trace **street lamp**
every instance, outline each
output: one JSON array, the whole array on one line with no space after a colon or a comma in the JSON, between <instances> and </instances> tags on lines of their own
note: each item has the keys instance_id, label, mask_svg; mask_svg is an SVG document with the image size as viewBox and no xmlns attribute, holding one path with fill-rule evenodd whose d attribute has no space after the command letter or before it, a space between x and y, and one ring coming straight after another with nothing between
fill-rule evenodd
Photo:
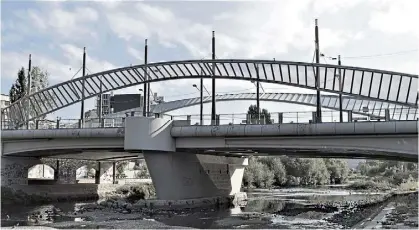
<instances>
[{"instance_id":1,"label":"street lamp","mask_svg":"<svg viewBox=\"0 0 419 230\"><path fill-rule=\"evenodd\" d=\"M203 84L203 79L201 76L201 85L200 83L201 88L200 90L195 83L194 85L193 83L193 87L197 89L200 93L200 125L203 125L203 91L202 89L206 89L204 90L209 94L207 95L211 95L204 85Z\"/></svg>"},{"instance_id":2,"label":"street lamp","mask_svg":"<svg viewBox=\"0 0 419 230\"><path fill-rule=\"evenodd\" d=\"M197 86L196 84L191 85L199 91L201 91ZM205 86L203 86L203 87L210 97L210 95L211 95L208 90L207 90Z\"/></svg>"},{"instance_id":3,"label":"street lamp","mask_svg":"<svg viewBox=\"0 0 419 230\"><path fill-rule=\"evenodd\" d=\"M343 116L342 103L343 105L342 96L342 92L343 90L341 70L339 67L339 73L334 77L338 77L339 81L339 110L340 122L343 122ZM338 64L340 67L341 63L341 57L342 56L338 55L338 58L334 57L331 57L325 56L322 52L321 56L324 57L325 57L331 60L338 60Z\"/></svg>"}]
</instances>

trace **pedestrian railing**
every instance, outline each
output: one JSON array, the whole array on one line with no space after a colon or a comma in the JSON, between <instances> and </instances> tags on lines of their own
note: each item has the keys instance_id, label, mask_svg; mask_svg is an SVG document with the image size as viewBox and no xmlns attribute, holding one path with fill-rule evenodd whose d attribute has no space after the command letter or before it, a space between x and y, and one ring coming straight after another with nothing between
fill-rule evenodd
<instances>
[{"instance_id":1,"label":"pedestrian railing","mask_svg":"<svg viewBox=\"0 0 419 230\"><path fill-rule=\"evenodd\" d=\"M285 112L259 113L251 113L216 114L215 119L209 114L197 114L181 115L159 114L149 114L149 117L162 118L173 120L188 120L190 125L222 125L245 124L273 124L294 123L298 124L303 123L319 123L316 119L316 111L299 111L297 112ZM59 118L55 120L44 119L40 120L32 121L24 125L16 126L13 122L6 119L1 121L1 125L2 130L26 129L64 129L87 128L101 128L124 127L126 118L134 116L142 116L142 113L134 112L127 112L124 116L114 117L112 116L104 118L86 118L83 122L79 119L63 119ZM378 115L364 116L360 114L355 114L350 111L345 111L342 122L385 121L391 121L389 117L393 117L399 113L403 113L403 111L391 114L388 110L383 114L378 112ZM334 122L340 122L340 115L338 111L322 111L321 123ZM409 115L400 120L417 120L416 113L414 117Z\"/></svg>"}]
</instances>

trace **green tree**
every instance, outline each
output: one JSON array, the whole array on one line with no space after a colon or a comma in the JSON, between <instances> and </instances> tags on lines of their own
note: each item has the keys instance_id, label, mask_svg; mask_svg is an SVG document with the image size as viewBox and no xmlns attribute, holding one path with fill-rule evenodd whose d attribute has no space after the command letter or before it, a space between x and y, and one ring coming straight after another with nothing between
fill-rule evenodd
<instances>
[{"instance_id":1,"label":"green tree","mask_svg":"<svg viewBox=\"0 0 419 230\"><path fill-rule=\"evenodd\" d=\"M269 168L267 165L260 162L260 158L258 157L251 157L249 162L249 166L245 169L244 176L244 184L248 186L249 187L254 186L257 188L267 188L271 187L274 181L274 174Z\"/></svg>"},{"instance_id":2,"label":"green tree","mask_svg":"<svg viewBox=\"0 0 419 230\"><path fill-rule=\"evenodd\" d=\"M349 174L349 167L347 161L342 159L324 159L328 172L329 170L330 178L330 183L335 184L339 184L345 182Z\"/></svg>"},{"instance_id":3,"label":"green tree","mask_svg":"<svg viewBox=\"0 0 419 230\"><path fill-rule=\"evenodd\" d=\"M116 178L126 178L125 170L129 163L129 161L121 161L116 163Z\"/></svg>"},{"instance_id":4,"label":"green tree","mask_svg":"<svg viewBox=\"0 0 419 230\"><path fill-rule=\"evenodd\" d=\"M323 159L296 158L293 158L284 156L280 158L286 170L287 178L287 184L295 186L296 185L313 185L328 184L330 175L323 160Z\"/></svg>"},{"instance_id":5,"label":"green tree","mask_svg":"<svg viewBox=\"0 0 419 230\"><path fill-rule=\"evenodd\" d=\"M390 183L395 185L399 185L404 182L412 179L417 180L418 176L418 165L415 163L411 163L395 161L384 161L372 160L368 160L358 165L357 170L360 174L371 178L377 181L386 181Z\"/></svg>"},{"instance_id":6,"label":"green tree","mask_svg":"<svg viewBox=\"0 0 419 230\"><path fill-rule=\"evenodd\" d=\"M27 87L27 78L25 75L25 71L23 67L18 71L16 82L15 80L15 82L12 86L9 92L10 100L11 103L13 103L20 99L26 95Z\"/></svg>"},{"instance_id":7,"label":"green tree","mask_svg":"<svg viewBox=\"0 0 419 230\"><path fill-rule=\"evenodd\" d=\"M258 111L256 105L250 105L248 109L247 116L248 114L248 122L249 120L251 124L257 124L258 119L260 118L261 121L265 123L263 124L272 124L272 122L270 114L267 109L262 109L262 111Z\"/></svg>"},{"instance_id":8,"label":"green tree","mask_svg":"<svg viewBox=\"0 0 419 230\"><path fill-rule=\"evenodd\" d=\"M144 159L140 159L135 161L134 170L136 170L135 177L138 178L150 178L149 171L146 164Z\"/></svg>"},{"instance_id":9,"label":"green tree","mask_svg":"<svg viewBox=\"0 0 419 230\"><path fill-rule=\"evenodd\" d=\"M278 157L261 157L259 161L268 166L269 170L273 172L274 176L274 184L278 186L283 185L285 184L287 180L285 167L284 166L280 158Z\"/></svg>"},{"instance_id":10,"label":"green tree","mask_svg":"<svg viewBox=\"0 0 419 230\"><path fill-rule=\"evenodd\" d=\"M24 118L28 117L33 117L37 115L36 111L45 111L45 108L40 106L46 106L48 107L54 104L53 101L57 98L53 98L53 94L45 93L47 94L38 95L41 101L30 103L29 100L23 99L27 94L32 94L48 87L49 85L49 75L47 71L42 71L39 67L35 66L31 70L31 75L30 73L31 81L31 88L29 92L28 88L27 81L28 80L23 67L18 71L16 82L12 85L9 94L11 103L13 103L21 99L22 99L22 106L21 110L23 114ZM38 118L40 119L44 119L46 115ZM21 123L17 125L22 125Z\"/></svg>"}]
</instances>

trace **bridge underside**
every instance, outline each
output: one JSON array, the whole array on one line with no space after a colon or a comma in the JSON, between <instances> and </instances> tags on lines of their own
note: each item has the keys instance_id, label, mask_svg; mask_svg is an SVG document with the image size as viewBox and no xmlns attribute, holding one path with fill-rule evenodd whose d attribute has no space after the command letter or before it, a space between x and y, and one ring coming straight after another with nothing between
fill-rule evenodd
<instances>
[{"instance_id":1,"label":"bridge underside","mask_svg":"<svg viewBox=\"0 0 419 230\"><path fill-rule=\"evenodd\" d=\"M296 157L315 158L327 158L368 159L373 159L392 160L414 162L418 162L418 155L413 155L410 153L403 153L391 151L364 149L325 148L300 148L262 147L242 148L214 147L209 150L205 147L201 148L177 148L175 152L184 153L210 155L232 157L266 156L279 156L284 155ZM56 149L57 150L23 152L19 153L9 154L6 156L19 157L53 158L68 159L98 161L117 161L137 159L143 159L144 157L143 153L139 152L129 152L122 149L104 150L106 149L84 149L64 150ZM146 151L149 153L153 153L155 151Z\"/></svg>"},{"instance_id":2,"label":"bridge underside","mask_svg":"<svg viewBox=\"0 0 419 230\"><path fill-rule=\"evenodd\" d=\"M124 151L123 148L115 149L101 149L74 149L70 150L66 149L56 149L32 151L21 152L19 153L8 154L5 156L20 157L24 158L26 157L45 158L49 158L72 159L77 160L100 161L118 161L136 159L140 159L144 158L143 153L130 152Z\"/></svg>"},{"instance_id":3,"label":"bridge underside","mask_svg":"<svg viewBox=\"0 0 419 230\"><path fill-rule=\"evenodd\" d=\"M387 160L391 160L411 162L418 162L418 157L413 156L410 154L403 154L397 153L397 155L393 152L388 152L369 150L356 150L330 149L332 148L325 149L305 148L307 149L287 148L277 148L273 149L265 148L256 148L237 150L232 150L228 148L220 148L209 150L201 149L195 148L197 149L178 149L179 152L187 152L193 154L198 154L196 153L220 156L235 157L265 156L287 156L292 157L315 158L332 158L355 159L364 159Z\"/></svg>"}]
</instances>

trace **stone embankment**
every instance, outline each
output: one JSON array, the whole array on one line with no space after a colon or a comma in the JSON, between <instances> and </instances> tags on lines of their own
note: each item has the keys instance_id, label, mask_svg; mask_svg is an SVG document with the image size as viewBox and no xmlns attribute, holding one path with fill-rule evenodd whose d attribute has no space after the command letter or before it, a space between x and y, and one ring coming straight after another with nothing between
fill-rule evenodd
<instances>
[{"instance_id":1,"label":"stone embankment","mask_svg":"<svg viewBox=\"0 0 419 230\"><path fill-rule=\"evenodd\" d=\"M126 198L115 198L115 197L104 199L99 200L96 205L89 205L84 208L97 208L97 206L112 208L116 210L121 213L127 214L133 212L140 212L174 210L179 210L188 209L186 210L200 209L204 207L216 207L220 208L222 207L241 206L245 205L247 198L247 194L242 192L227 197L223 196L212 197L206 198L202 198L179 200L168 200L146 199L142 199L134 201Z\"/></svg>"},{"instance_id":2,"label":"stone embankment","mask_svg":"<svg viewBox=\"0 0 419 230\"><path fill-rule=\"evenodd\" d=\"M138 199L147 199L155 196L153 184L143 183L141 184L128 184L124 185L114 184L68 184L46 185L18 185L11 187L1 187L1 201L2 205L25 204L37 204L68 201L84 201L95 200L114 197L130 197Z\"/></svg>"}]
</instances>

